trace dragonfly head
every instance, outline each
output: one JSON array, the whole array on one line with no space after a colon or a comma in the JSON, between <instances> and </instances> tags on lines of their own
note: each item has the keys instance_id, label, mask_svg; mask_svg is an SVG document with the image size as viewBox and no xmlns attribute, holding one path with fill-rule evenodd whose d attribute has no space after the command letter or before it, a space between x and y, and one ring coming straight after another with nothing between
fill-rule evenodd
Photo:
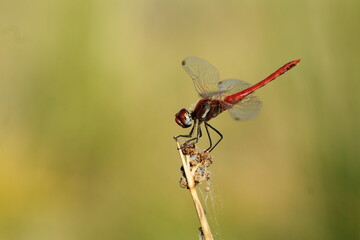
<instances>
[{"instance_id":1,"label":"dragonfly head","mask_svg":"<svg viewBox=\"0 0 360 240\"><path fill-rule=\"evenodd\" d=\"M176 112L175 119L176 123L181 126L181 127L186 128L190 127L192 125L192 121L191 114L187 109L183 108L177 114Z\"/></svg>"}]
</instances>

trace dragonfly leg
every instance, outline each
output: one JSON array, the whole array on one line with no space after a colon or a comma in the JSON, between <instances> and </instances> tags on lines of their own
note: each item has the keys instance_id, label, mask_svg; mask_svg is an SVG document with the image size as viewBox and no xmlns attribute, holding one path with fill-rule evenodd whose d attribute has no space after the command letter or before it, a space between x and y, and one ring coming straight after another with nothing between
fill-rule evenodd
<instances>
[{"instance_id":1,"label":"dragonfly leg","mask_svg":"<svg viewBox=\"0 0 360 240\"><path fill-rule=\"evenodd\" d=\"M205 127L209 141L210 145L205 151L205 152L212 148L212 140L208 129L208 125L205 121Z\"/></svg>"},{"instance_id":2,"label":"dragonfly leg","mask_svg":"<svg viewBox=\"0 0 360 240\"><path fill-rule=\"evenodd\" d=\"M180 138L192 138L188 140L183 144L188 145L197 143L199 139L202 135L202 133L200 125L196 122L194 122L193 126L189 134L185 135L179 135L174 137L175 140L178 140ZM195 128L197 128L197 130L196 137L193 138L192 139Z\"/></svg>"},{"instance_id":3,"label":"dragonfly leg","mask_svg":"<svg viewBox=\"0 0 360 240\"><path fill-rule=\"evenodd\" d=\"M176 140L178 140L178 138L191 138L193 134L194 129L196 125L196 124L195 122L189 134L185 135L182 135L174 136L175 141Z\"/></svg>"},{"instance_id":4,"label":"dragonfly leg","mask_svg":"<svg viewBox=\"0 0 360 240\"><path fill-rule=\"evenodd\" d=\"M206 153L206 151L211 152L220 142L223 138L223 135L216 129L206 122L204 122L207 133L209 138L210 144L209 148L205 151ZM220 137L220 138L213 147L212 145L212 141L208 130L208 126L209 127L217 133Z\"/></svg>"},{"instance_id":5,"label":"dragonfly leg","mask_svg":"<svg viewBox=\"0 0 360 240\"><path fill-rule=\"evenodd\" d=\"M200 124L198 124L197 129L197 133L196 137L186 141L185 144L185 145L196 144L201 137L202 137L202 133Z\"/></svg>"}]
</instances>

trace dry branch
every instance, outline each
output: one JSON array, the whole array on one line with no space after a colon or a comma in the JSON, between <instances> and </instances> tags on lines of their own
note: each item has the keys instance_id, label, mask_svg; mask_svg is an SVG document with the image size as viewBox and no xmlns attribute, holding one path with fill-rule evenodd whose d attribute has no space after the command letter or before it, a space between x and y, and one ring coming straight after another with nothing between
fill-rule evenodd
<instances>
[{"instance_id":1,"label":"dry branch","mask_svg":"<svg viewBox=\"0 0 360 240\"><path fill-rule=\"evenodd\" d=\"M198 196L196 189L196 185L199 181L194 179L200 167L205 164L205 166L211 162L211 157L206 153L196 153L195 147L186 149L180 145L178 141L177 144L183 165L183 169L187 184L187 187L190 191L197 213L201 226L202 233L205 240L213 240L213 238L205 213ZM195 163L191 162L192 160L190 159L191 155L194 156L196 154L196 160ZM194 166L190 165L194 164Z\"/></svg>"}]
</instances>

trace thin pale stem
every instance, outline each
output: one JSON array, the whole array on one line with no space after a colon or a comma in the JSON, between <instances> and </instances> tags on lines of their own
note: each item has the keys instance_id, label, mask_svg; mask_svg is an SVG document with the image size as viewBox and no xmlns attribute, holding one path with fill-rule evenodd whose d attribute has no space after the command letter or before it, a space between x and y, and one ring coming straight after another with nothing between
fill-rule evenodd
<instances>
[{"instance_id":1,"label":"thin pale stem","mask_svg":"<svg viewBox=\"0 0 360 240\"><path fill-rule=\"evenodd\" d=\"M190 169L190 156L188 155L184 155L181 150L179 142L177 142L177 144L181 158L184 170L188 185L197 213L205 239L206 240L213 240L213 238L205 213L198 196L194 179L194 175Z\"/></svg>"}]
</instances>

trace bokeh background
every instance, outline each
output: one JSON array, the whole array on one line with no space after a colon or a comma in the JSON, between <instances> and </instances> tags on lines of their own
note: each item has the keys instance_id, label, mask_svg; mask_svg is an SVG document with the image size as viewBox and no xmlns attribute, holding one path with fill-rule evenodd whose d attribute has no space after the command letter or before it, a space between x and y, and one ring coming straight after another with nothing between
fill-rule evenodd
<instances>
[{"instance_id":1,"label":"bokeh background","mask_svg":"<svg viewBox=\"0 0 360 240\"><path fill-rule=\"evenodd\" d=\"M213 153L214 163L212 167L219 225L222 239L360 239L360 106L359 102L360 2L356 0L339 1L331 0L306 1L264 0L219 1L191 0L174 1L158 0L123 0L103 1L97 0L28 1L1 0L0 5L0 240L31 239L197 239L199 225L189 193L178 186L180 159L172 136L188 132L174 123L174 113L198 100L192 81L179 64L186 55L205 58L219 69L223 78L235 77L254 84L290 60L303 59L297 67L257 92L264 104L261 114L250 122L235 122L226 112L210 122L226 137Z\"/></svg>"}]
</instances>

